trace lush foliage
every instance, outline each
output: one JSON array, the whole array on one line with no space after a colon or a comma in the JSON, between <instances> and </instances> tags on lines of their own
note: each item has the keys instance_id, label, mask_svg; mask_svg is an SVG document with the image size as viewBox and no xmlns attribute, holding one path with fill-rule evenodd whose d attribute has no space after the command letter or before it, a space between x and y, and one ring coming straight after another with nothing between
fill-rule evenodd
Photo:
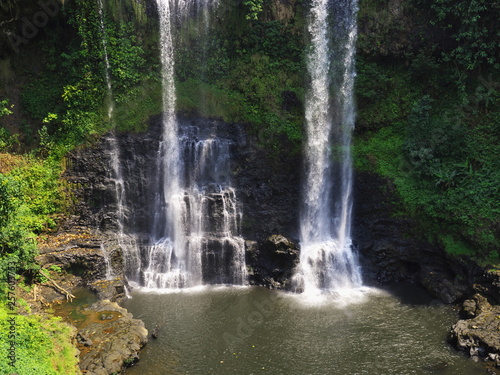
<instances>
[{"instance_id":1,"label":"lush foliage","mask_svg":"<svg viewBox=\"0 0 500 375\"><path fill-rule=\"evenodd\" d=\"M500 4L483 0L438 0L431 3L430 7L434 13L431 23L443 29L453 42L449 48L445 48L442 55L446 61L453 61L468 70L474 70L485 64L489 65L497 69L500 68L500 62L498 58L500 54L500 32L497 26Z\"/></svg>"},{"instance_id":2,"label":"lush foliage","mask_svg":"<svg viewBox=\"0 0 500 375\"><path fill-rule=\"evenodd\" d=\"M28 115L23 131L26 140L32 140L32 147L41 146L46 151L60 156L76 145L89 140L115 126L130 129L142 126L148 115L159 112L157 89L151 96L151 82L155 82L155 63L146 69L146 57L152 59L153 55L147 57L134 25L130 20L122 19L118 22L112 21L104 10L101 16L93 2L79 0L67 4L63 11L67 17L66 30L48 29L46 41L38 48L42 49L41 59L31 68L29 84L24 85L21 97L24 115ZM124 116L124 109L140 105L140 100L144 95L148 98L157 98L136 116ZM113 17L117 16L116 4L113 4ZM112 108L116 110L118 122L114 120ZM73 34L71 39L66 40L65 36L68 32Z\"/></svg>"},{"instance_id":3,"label":"lush foliage","mask_svg":"<svg viewBox=\"0 0 500 375\"><path fill-rule=\"evenodd\" d=\"M491 21L492 5L481 2L443 1L429 3L421 1L421 15L435 15L431 22L445 31L445 39L434 39L422 25L418 38L408 40L398 50L381 45L382 54L376 55L376 47L366 48L358 62L357 96L360 109L355 150L358 168L376 171L392 180L403 203L402 211L415 217L431 240L437 240L450 254L473 256L486 264L498 263L500 200L499 196L500 174L498 169L499 149L500 100L498 64L491 51L498 51L496 29L484 29ZM371 10L375 14L385 8L380 5ZM363 9L365 16L371 19L370 10ZM379 58L385 54L393 54L391 59ZM404 30L404 22L399 24Z\"/></svg>"},{"instance_id":4,"label":"lush foliage","mask_svg":"<svg viewBox=\"0 0 500 375\"><path fill-rule=\"evenodd\" d=\"M16 373L26 375L42 375L79 374L78 363L78 350L71 344L74 329L56 318L47 319L36 315L27 316L21 315L8 315L8 311L3 303L0 307L0 358L0 373L5 374ZM10 367L6 359L9 352L11 339L7 337L12 329L8 319L15 316L15 340L16 367Z\"/></svg>"},{"instance_id":5,"label":"lush foliage","mask_svg":"<svg viewBox=\"0 0 500 375\"><path fill-rule=\"evenodd\" d=\"M5 127L1 127L0 130L0 152L6 150L11 149L14 144L18 143L18 139L17 135L13 135L9 133ZM9 105L9 99L4 100L0 101L0 118L7 116L13 113L11 109L13 109L13 105Z\"/></svg>"},{"instance_id":6,"label":"lush foliage","mask_svg":"<svg viewBox=\"0 0 500 375\"><path fill-rule=\"evenodd\" d=\"M404 205L403 210L419 220L429 233L445 233L438 238L451 253L465 253L467 246L486 258L498 244L498 139L500 75L498 71L499 33L496 23L498 4L481 0L405 0L394 2L383 0L362 0L360 4L356 94L358 107L356 130L356 158L358 167L374 170L392 179ZM13 110L20 120L18 126L19 136L0 129L0 149L6 150L21 142L39 155L57 161L66 151L115 127L126 131L143 129L149 116L161 112L161 85L158 50L158 25L155 17L147 17L145 4L133 0L104 2L102 14L94 1L75 0L65 4L57 18L61 22L52 22L24 50L32 51L30 67L14 69L21 83L12 83L20 92L21 108L13 109L7 100L0 101L0 116L8 116ZM177 105L181 112L248 124L248 130L259 135L262 144L274 150L301 152L305 66L304 11L308 2L277 2L227 0L207 15L200 8L191 20L175 20L175 61ZM50 216L60 208L56 191L57 162L49 165L33 159L33 167L19 168L2 175L5 213L2 226L10 253L28 260L33 251L31 237L53 224ZM12 16L22 16L21 6L26 0L11 1L1 5ZM44 186L38 186L26 176L31 175ZM34 196L28 189L40 191ZM24 62L21 56L12 59ZM2 98L11 96L1 92Z\"/></svg>"},{"instance_id":7,"label":"lush foliage","mask_svg":"<svg viewBox=\"0 0 500 375\"><path fill-rule=\"evenodd\" d=\"M259 13L261 13L263 9L263 0L246 0L242 3L248 8L248 12L245 16L247 20L257 20L258 18Z\"/></svg>"},{"instance_id":8,"label":"lush foliage","mask_svg":"<svg viewBox=\"0 0 500 375\"><path fill-rule=\"evenodd\" d=\"M5 174L0 172L0 276L2 285L6 282L7 263L12 262L17 265L18 270L28 270L34 267L33 259L36 254L36 235L56 225L55 218L56 213L61 212L64 206L64 201L58 179L60 171L58 167L50 162L26 157L16 162L17 166Z\"/></svg>"},{"instance_id":9,"label":"lush foliage","mask_svg":"<svg viewBox=\"0 0 500 375\"><path fill-rule=\"evenodd\" d=\"M12 114L12 112L9 108L9 102L6 98L5 100L0 101L0 117L7 115Z\"/></svg>"},{"instance_id":10,"label":"lush foliage","mask_svg":"<svg viewBox=\"0 0 500 375\"><path fill-rule=\"evenodd\" d=\"M189 22L181 30L176 53L176 72L178 80L178 107L182 110L220 118L230 122L243 122L251 125L250 129L261 135L260 139L267 145L276 148L283 146L282 138L291 140L299 150L302 136L302 109L304 62L303 55L303 31L299 15L294 21L259 20L255 17L246 17L235 9L222 8L216 16L228 20L224 25L219 25L203 34ZM195 92L196 81L200 91Z\"/></svg>"}]
</instances>

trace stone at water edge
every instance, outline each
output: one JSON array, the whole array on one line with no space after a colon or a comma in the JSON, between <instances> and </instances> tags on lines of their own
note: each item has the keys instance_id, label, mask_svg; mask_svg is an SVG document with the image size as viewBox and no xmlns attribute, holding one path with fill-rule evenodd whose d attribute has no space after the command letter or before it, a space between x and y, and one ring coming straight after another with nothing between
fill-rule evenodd
<instances>
[{"instance_id":1,"label":"stone at water edge","mask_svg":"<svg viewBox=\"0 0 500 375\"><path fill-rule=\"evenodd\" d=\"M470 319L462 319L452 326L450 336L450 340L459 350L463 351L477 361L481 358L494 361L496 366L500 368L500 305L491 306L485 298L477 294L473 298L464 302L463 314L467 316L475 315Z\"/></svg>"},{"instance_id":2,"label":"stone at water edge","mask_svg":"<svg viewBox=\"0 0 500 375\"><path fill-rule=\"evenodd\" d=\"M476 317L482 313L491 310L492 306L491 306L486 298L479 294L475 294L472 298L467 300L463 302L461 313L465 319L471 319Z\"/></svg>"},{"instance_id":3,"label":"stone at water edge","mask_svg":"<svg viewBox=\"0 0 500 375\"><path fill-rule=\"evenodd\" d=\"M105 374L120 373L124 367L131 365L139 360L139 350L147 343L148 337L148 332L141 320L136 319L125 309L121 307L116 303L105 300L96 303L86 310L96 315L97 319L79 331L79 335L92 343L91 350L82 352L80 359L80 369L88 375L98 375ZM111 316L111 319L102 320L100 319L103 314L107 317Z\"/></svg>"},{"instance_id":4,"label":"stone at water edge","mask_svg":"<svg viewBox=\"0 0 500 375\"><path fill-rule=\"evenodd\" d=\"M299 262L299 251L297 245L282 235L271 235L265 240L259 243L252 241L246 241L246 245L247 265L252 268L249 273L250 279L250 284L267 286L272 289L284 289L286 290L291 288L291 279L293 270Z\"/></svg>"}]
</instances>

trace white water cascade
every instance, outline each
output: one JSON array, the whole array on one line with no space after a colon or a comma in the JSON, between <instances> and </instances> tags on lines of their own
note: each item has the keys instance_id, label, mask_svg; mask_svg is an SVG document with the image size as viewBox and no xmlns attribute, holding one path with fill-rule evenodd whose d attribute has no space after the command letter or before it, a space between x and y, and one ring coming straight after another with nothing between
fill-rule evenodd
<instances>
[{"instance_id":1,"label":"white water cascade","mask_svg":"<svg viewBox=\"0 0 500 375\"><path fill-rule=\"evenodd\" d=\"M148 288L174 289L207 284L242 284L246 281L244 253L244 240L238 235L241 215L236 199L235 192L230 186L228 157L230 141L218 138L203 129L188 126L181 128L175 112L176 100L174 77L174 36L175 24L186 19L193 10L200 9L205 12L207 5L194 2L178 0L157 0L157 4L160 23L160 41L163 93L163 112L161 137L157 154L157 166L153 207L153 217L148 245L143 247L140 258L140 284Z\"/></svg>"},{"instance_id":2,"label":"white water cascade","mask_svg":"<svg viewBox=\"0 0 500 375\"><path fill-rule=\"evenodd\" d=\"M107 90L107 109L108 121L112 122L114 108L111 75L111 68L109 60L108 50L107 45L107 35L104 20L104 9L102 0L98 0L98 10L99 16L102 35L102 43L104 55L103 57L105 65L105 75Z\"/></svg>"},{"instance_id":3,"label":"white water cascade","mask_svg":"<svg viewBox=\"0 0 500 375\"><path fill-rule=\"evenodd\" d=\"M124 194L123 179L121 178L121 174L119 162L119 152L116 140L113 136L107 140L110 146L110 156L113 174L109 176L115 182L115 191L117 199L117 211L119 230L118 239L120 240L123 235L123 226L121 225L124 211L123 194ZM107 41L107 34L104 19L104 6L102 0L98 0L98 12L102 36L102 42L105 80L107 89L106 102L108 121L113 125L113 117L114 107L111 74L111 68L109 60ZM115 278L115 275L110 258L112 253L101 243L101 250L105 259L106 267L106 279L111 280Z\"/></svg>"},{"instance_id":4,"label":"white water cascade","mask_svg":"<svg viewBox=\"0 0 500 375\"><path fill-rule=\"evenodd\" d=\"M121 155L121 150L118 139L115 133L111 133L106 140L108 147L109 157L112 169L112 174L111 179L114 183L116 203L117 242L125 255L125 274L138 276L140 272L140 262L137 239L135 236L128 233L125 227L130 211L127 202L125 179L122 168Z\"/></svg>"},{"instance_id":5,"label":"white water cascade","mask_svg":"<svg viewBox=\"0 0 500 375\"><path fill-rule=\"evenodd\" d=\"M244 254L244 240L240 236L241 211L237 203L235 191L230 185L229 152L231 141L203 133L203 129L191 126L183 126L179 141L180 158L178 168L182 173L179 177L179 190L173 194L165 189L158 196L158 205L162 208L156 211L155 226L146 255L148 265L143 274L145 286L151 288L175 288L190 287L205 284L244 284L246 280L246 272Z\"/></svg>"},{"instance_id":6,"label":"white water cascade","mask_svg":"<svg viewBox=\"0 0 500 375\"><path fill-rule=\"evenodd\" d=\"M300 232L301 252L299 265L294 276L296 289L308 294L319 294L326 292L342 294L361 285L361 274L350 236L352 179L352 163L350 149L351 135L355 119L355 109L353 99L355 42L357 34L356 22L357 0L349 0L337 1L333 4L327 0L313 0L308 21L308 29L311 39L311 44L307 59L307 66L310 79L310 86L307 93L305 106L306 128L304 188L300 220Z\"/></svg>"}]
</instances>

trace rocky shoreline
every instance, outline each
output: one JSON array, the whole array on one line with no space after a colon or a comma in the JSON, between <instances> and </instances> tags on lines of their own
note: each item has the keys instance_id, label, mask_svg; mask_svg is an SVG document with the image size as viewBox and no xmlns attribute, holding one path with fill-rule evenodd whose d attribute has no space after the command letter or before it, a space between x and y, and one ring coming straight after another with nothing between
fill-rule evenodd
<instances>
[{"instance_id":1,"label":"rocky shoreline","mask_svg":"<svg viewBox=\"0 0 500 375\"><path fill-rule=\"evenodd\" d=\"M91 321L78 330L77 337L80 350L80 368L86 375L105 375L122 372L123 368L131 366L139 360L139 351L148 342L148 331L141 320L134 319L130 313L115 302L107 300L102 300L89 307L86 311L91 314L87 320Z\"/></svg>"},{"instance_id":2,"label":"rocky shoreline","mask_svg":"<svg viewBox=\"0 0 500 375\"><path fill-rule=\"evenodd\" d=\"M117 303L125 298L126 281L122 273L122 257L121 252L112 236L81 227L74 228L48 237L41 246L40 254L37 258L38 263L48 276L47 281L36 285L36 293L24 296L34 312L43 313L49 309L75 327L75 346L80 350L80 359L79 366L82 373L90 375L102 375L117 374L138 361L140 350L148 342L148 331L141 320L135 318ZM81 305L75 295L82 288L96 301L90 305ZM108 280L109 266L113 267L114 276ZM109 260L109 254L113 254Z\"/></svg>"},{"instance_id":3,"label":"rocky shoreline","mask_svg":"<svg viewBox=\"0 0 500 375\"><path fill-rule=\"evenodd\" d=\"M84 287L94 294L97 302L80 310L85 317L85 321L77 323L68 321L76 326L77 330L75 344L80 351L80 368L83 374L104 375L119 373L139 360L141 348L148 342L148 331L141 320L136 319L116 302L125 299L124 291L126 286L121 277L110 280L105 280L106 270L101 268L104 263L103 245L108 240L111 247L115 244L106 234L98 233L91 236L87 229L81 233L83 238L72 238L66 242L55 239L60 245L55 248L44 246L38 260L43 268L48 269L52 266L61 267L61 272L53 276L54 281L62 288L71 292L80 287ZM500 306L494 298L487 298L478 293L463 302L459 321L450 328L449 343L476 361L484 361L488 366L489 374L500 374ZM256 258L264 257L265 261L257 262L250 275L250 283L277 289L290 289L291 271L298 261L299 251L297 245L281 235L273 235L261 243L247 242L247 256L256 263ZM29 303L44 308L59 303L66 303L66 296L47 282L38 286L38 300ZM484 274L486 280L494 280L489 286L499 285L500 274ZM492 292L491 288L487 290L484 283L471 286L472 289ZM71 273L79 269L79 277ZM116 256L117 264L122 263Z\"/></svg>"},{"instance_id":4,"label":"rocky shoreline","mask_svg":"<svg viewBox=\"0 0 500 375\"><path fill-rule=\"evenodd\" d=\"M462 319L451 327L449 338L451 344L477 362L481 360L489 363L491 367L489 372L493 374L500 374L500 305L491 305L485 297L480 294L475 294L473 297L463 302L461 313Z\"/></svg>"}]
</instances>

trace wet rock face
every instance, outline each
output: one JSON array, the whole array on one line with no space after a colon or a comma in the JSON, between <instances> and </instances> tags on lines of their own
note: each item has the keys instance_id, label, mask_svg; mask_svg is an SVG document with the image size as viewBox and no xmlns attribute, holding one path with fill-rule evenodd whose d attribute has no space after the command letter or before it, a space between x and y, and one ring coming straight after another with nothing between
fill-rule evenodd
<instances>
[{"instance_id":1,"label":"wet rock face","mask_svg":"<svg viewBox=\"0 0 500 375\"><path fill-rule=\"evenodd\" d=\"M489 296L500 296L500 276L492 273L484 274L484 270L467 262L449 258L441 248L428 242L417 232L415 223L410 219L396 215L398 205L396 192L389 182L373 173L357 172L354 183L354 204L352 230L353 241L360 255L365 284L380 285L403 281L409 281L422 285L435 297L447 303L457 302L478 291ZM294 244L286 255L278 253L276 245L270 246L267 240L271 235L280 234L298 244L302 164L300 155L291 155L286 152L287 145L284 139L281 153L273 152L261 146L257 136L248 135L244 126L197 118L182 118L183 123L203 129L208 121L218 136L231 141L229 168L237 200L242 210L241 235L247 242L246 263L250 270L250 283L274 287L287 287L298 257L298 249ZM115 184L110 165L109 146L104 139L92 147L75 151L69 158L66 176L78 199L73 223L98 229L103 232L114 233L118 227ZM151 225L151 215L147 215L148 207L145 193L153 182L150 176L155 170L156 145L160 136L160 116L152 118L149 131L139 134L122 134L117 136L122 158L128 161L124 166L125 185L130 202L126 215L127 219L126 229L134 231L140 241L147 240ZM130 179L132 171L140 171L140 175Z\"/></svg>"},{"instance_id":2,"label":"wet rock face","mask_svg":"<svg viewBox=\"0 0 500 375\"><path fill-rule=\"evenodd\" d=\"M93 320L78 331L77 340L80 345L80 368L86 375L106 375L121 372L124 368L132 365L139 360L139 350L147 343L148 333L142 321L134 318L127 310L108 300L103 300L91 306L87 311L95 316Z\"/></svg>"},{"instance_id":3,"label":"wet rock face","mask_svg":"<svg viewBox=\"0 0 500 375\"><path fill-rule=\"evenodd\" d=\"M492 306L485 297L477 294L470 299L465 301L462 308L462 314L465 319L459 320L456 324L452 326L450 334L450 342L455 345L457 349L464 352L475 360L483 359L491 361L496 367L500 367L500 305Z\"/></svg>"},{"instance_id":4,"label":"wet rock face","mask_svg":"<svg viewBox=\"0 0 500 375\"><path fill-rule=\"evenodd\" d=\"M272 234L280 233L292 238L297 239L300 192L301 160L300 155L291 155L286 152L286 140L283 140L283 153L273 153L259 145L258 138L248 135L242 125L224 123L219 121L196 118L179 118L182 124L202 129L208 127L216 131L217 136L231 141L230 171L237 198L243 209L242 235L248 240L262 241ZM109 141L104 138L92 146L74 151L68 158L68 164L65 176L76 198L74 222L105 231L118 229L115 184L110 160ZM117 135L129 205L127 216L128 225L137 233L148 234L152 223L147 211L148 205L146 194L154 179L156 172L157 143L161 136L161 116L151 118L149 129L146 133ZM133 175L134 171L139 171L140 175Z\"/></svg>"},{"instance_id":5,"label":"wet rock face","mask_svg":"<svg viewBox=\"0 0 500 375\"><path fill-rule=\"evenodd\" d=\"M249 276L251 284L267 286L271 288L280 289L291 290L292 286L291 279L295 268L299 262L299 251L297 245L282 235L272 235L260 243L247 241L247 264L250 268Z\"/></svg>"},{"instance_id":6,"label":"wet rock face","mask_svg":"<svg viewBox=\"0 0 500 375\"><path fill-rule=\"evenodd\" d=\"M359 172L355 175L354 188L353 241L360 254L364 280L367 284L380 285L404 281L408 281L422 285L431 295L446 303L457 303L476 293L481 293L496 303L500 303L500 272L485 269L475 264L471 259L448 256L442 248L426 241L422 233L419 233L416 223L409 218L397 214L398 200L395 189L390 182L373 173Z\"/></svg>"},{"instance_id":7,"label":"wet rock face","mask_svg":"<svg viewBox=\"0 0 500 375\"><path fill-rule=\"evenodd\" d=\"M297 238L301 170L300 155L291 156L284 151L280 154L272 153L260 146L257 138L247 134L242 125L224 123L219 121L193 118L180 118L181 126L196 128L201 132L210 130L230 143L229 173L238 203L243 212L240 229L242 237L263 246L259 251L262 257L248 257L248 265L253 268L268 269L266 276L259 279L262 285L275 286L285 284L284 275L290 275L295 261L283 260L287 257L274 254L274 249L266 245L266 239L271 235L279 233L291 238ZM75 208L74 225L89 226L109 235L118 230L116 183L111 165L110 140L105 137L91 147L75 151L69 158L66 178L75 193L78 203ZM125 232L134 233L140 244L148 241L152 225L152 217L149 207L151 203L146 196L155 180L157 149L158 141L161 137L161 117L151 118L150 128L147 132L139 134L118 134L115 142L119 145L122 171L127 193L127 207L124 226ZM215 226L216 218L221 216L217 209L217 200L213 198L214 206L208 210L212 218L211 223ZM215 227L206 229L212 232L221 231ZM272 266L271 262L276 260L279 264ZM271 252L268 257L266 250Z\"/></svg>"},{"instance_id":8,"label":"wet rock face","mask_svg":"<svg viewBox=\"0 0 500 375\"><path fill-rule=\"evenodd\" d=\"M465 279L458 277L466 271L458 264L454 264L447 256L444 250L424 240L416 230L416 225L411 219L396 215L397 203L393 203L397 198L396 193L389 182L375 174L364 172L358 172L355 177L354 190L353 239L355 245L360 253L365 282L376 285L380 285L403 281L408 281L420 284L425 288L435 297L446 303L453 303L463 298L469 290Z\"/></svg>"},{"instance_id":9,"label":"wet rock face","mask_svg":"<svg viewBox=\"0 0 500 375\"><path fill-rule=\"evenodd\" d=\"M40 255L35 259L42 268L50 269L51 265L61 269L61 275L53 272L55 280L69 290L77 286L84 286L95 292L100 299L109 299L113 301L119 301L125 298L125 288L126 282L123 273L123 260L122 251L114 235L108 235L101 233L93 233L87 228L73 228L71 232L62 233L50 236L48 241L40 247ZM61 292L55 294L51 300L63 299Z\"/></svg>"},{"instance_id":10,"label":"wet rock face","mask_svg":"<svg viewBox=\"0 0 500 375\"><path fill-rule=\"evenodd\" d=\"M117 224L113 221L116 211L109 208L114 207L115 197L115 192L114 185L110 178L109 172L110 168L109 161L103 149L102 142L89 147L77 149L69 154L66 158L66 169L64 176L66 182L71 190L73 198L72 217L65 225L65 229L71 228L77 226L105 229L115 229Z\"/></svg>"},{"instance_id":11,"label":"wet rock face","mask_svg":"<svg viewBox=\"0 0 500 375\"><path fill-rule=\"evenodd\" d=\"M300 155L291 155L284 151L277 155L271 156L269 150L259 147L256 139L249 138L244 148L240 149L234 159L235 171L233 178L237 189L238 199L242 202L243 214L242 232L245 239L261 242L273 234L280 234L298 241L299 223L299 214L302 166ZM283 147L286 151L286 141Z\"/></svg>"}]
</instances>

